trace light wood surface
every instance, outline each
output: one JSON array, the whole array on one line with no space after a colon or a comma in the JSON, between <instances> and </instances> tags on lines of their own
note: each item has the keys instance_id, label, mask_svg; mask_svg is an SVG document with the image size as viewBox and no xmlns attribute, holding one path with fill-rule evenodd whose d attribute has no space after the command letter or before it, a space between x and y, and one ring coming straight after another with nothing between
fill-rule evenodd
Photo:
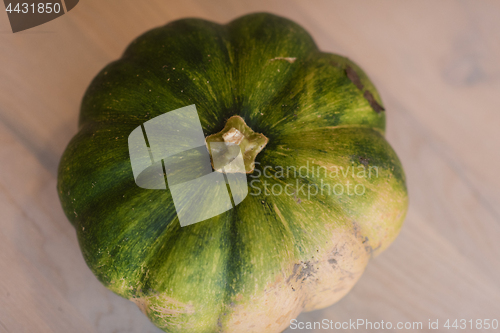
<instances>
[{"instance_id":1,"label":"light wood surface","mask_svg":"<svg viewBox=\"0 0 500 333\"><path fill-rule=\"evenodd\" d=\"M56 178L58 161L67 143L76 132L79 104L86 87L101 68L119 56L132 39L149 29L182 17L200 17L223 23L248 12L267 11L293 19L308 29L323 50L348 56L366 70L378 88L385 103L388 117L387 138L399 155L406 170L410 195L410 210L400 236L388 250L371 262L362 278L348 296L330 308L300 315L299 321L318 321L325 319L341 322L360 319L390 322L422 321L425 329L429 320L439 320L440 331L447 332L442 326L447 319L500 319L500 1L451 1L239 1L83 0L70 13L44 25L16 34L11 33L6 13L0 13L0 333L118 332L160 333L134 304L115 295L100 284L87 267L80 253L74 231L62 212L56 193Z\"/></svg>"}]
</instances>

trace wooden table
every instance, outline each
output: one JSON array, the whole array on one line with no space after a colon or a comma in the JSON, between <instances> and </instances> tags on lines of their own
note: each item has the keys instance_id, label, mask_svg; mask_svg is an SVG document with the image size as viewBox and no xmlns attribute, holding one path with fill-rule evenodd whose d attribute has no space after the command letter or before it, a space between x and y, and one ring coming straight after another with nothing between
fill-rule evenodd
<instances>
[{"instance_id":1,"label":"wooden table","mask_svg":"<svg viewBox=\"0 0 500 333\"><path fill-rule=\"evenodd\" d=\"M388 122L387 138L401 158L407 174L411 205L405 225L399 237L389 249L370 263L365 274L350 294L334 306L300 316L299 321L331 320L338 322L361 319L377 322L422 322L425 329L430 321L439 320L440 331L449 332L442 326L447 319L500 319L500 1L442 1L270 1L190 0L182 1L83 0L71 12L47 24L16 34L11 33L6 13L0 13L0 332L110 332L159 332L134 304L113 294L100 284L87 267L81 255L73 229L62 212L56 192L57 164L66 144L76 132L79 103L91 79L104 65L119 57L129 42L144 31L178 18L199 17L223 23L248 12L268 11L293 19L309 30L323 50L347 55L363 67L378 87L387 108Z\"/></svg>"}]
</instances>

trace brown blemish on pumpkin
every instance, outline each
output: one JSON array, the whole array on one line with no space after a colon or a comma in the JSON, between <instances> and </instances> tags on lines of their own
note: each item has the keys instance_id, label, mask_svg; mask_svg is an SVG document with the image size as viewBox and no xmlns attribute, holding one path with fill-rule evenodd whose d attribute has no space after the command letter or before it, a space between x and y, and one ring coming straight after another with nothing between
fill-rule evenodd
<instances>
[{"instance_id":1,"label":"brown blemish on pumpkin","mask_svg":"<svg viewBox=\"0 0 500 333\"><path fill-rule=\"evenodd\" d=\"M300 279L301 281L299 282L303 282L307 279L311 277L316 273L314 265L312 262L308 261L302 262L302 260L299 264L295 264L292 273L287 280L288 284L294 276L297 283Z\"/></svg>"},{"instance_id":2,"label":"brown blemish on pumpkin","mask_svg":"<svg viewBox=\"0 0 500 333\"><path fill-rule=\"evenodd\" d=\"M352 221L353 227L353 231L354 235L364 246L365 250L370 256L371 257L376 249L372 249L374 248L367 242L369 241L368 237L363 236L361 230L361 228L358 222L354 221ZM381 246L379 244L377 248Z\"/></svg>"},{"instance_id":3,"label":"brown blemish on pumpkin","mask_svg":"<svg viewBox=\"0 0 500 333\"><path fill-rule=\"evenodd\" d=\"M381 111L385 111L385 108L384 108L376 101L374 97L370 91L366 90L364 93L364 97L369 103L372 108L375 112L380 113Z\"/></svg>"},{"instance_id":4,"label":"brown blemish on pumpkin","mask_svg":"<svg viewBox=\"0 0 500 333\"><path fill-rule=\"evenodd\" d=\"M333 258L329 259L328 258L328 263L329 263L331 264L334 269L337 264L337 260Z\"/></svg>"},{"instance_id":5,"label":"brown blemish on pumpkin","mask_svg":"<svg viewBox=\"0 0 500 333\"><path fill-rule=\"evenodd\" d=\"M369 162L369 158L359 157L359 159L360 163L364 165L365 166L367 166Z\"/></svg>"},{"instance_id":6,"label":"brown blemish on pumpkin","mask_svg":"<svg viewBox=\"0 0 500 333\"><path fill-rule=\"evenodd\" d=\"M363 97L367 100L371 107L376 113L380 113L381 111L385 111L385 107L384 109L375 99L372 93L368 90L364 90L364 87L359 76L355 70L351 67L346 65L345 72L346 75L349 79L360 91L364 91L363 93Z\"/></svg>"},{"instance_id":7,"label":"brown blemish on pumpkin","mask_svg":"<svg viewBox=\"0 0 500 333\"><path fill-rule=\"evenodd\" d=\"M328 306L336 302L347 294L361 276L371 256L366 250L360 231L359 226L356 225L340 230L336 228L331 229L327 227L333 234L329 247L318 253L313 257L320 259L314 262L314 276L307 279L303 282L307 285L307 297L303 303L303 311L310 311Z\"/></svg>"},{"instance_id":8,"label":"brown blemish on pumpkin","mask_svg":"<svg viewBox=\"0 0 500 333\"><path fill-rule=\"evenodd\" d=\"M346 66L345 72L347 76L351 81L359 90L363 90L364 87L356 71L349 66Z\"/></svg>"}]
</instances>

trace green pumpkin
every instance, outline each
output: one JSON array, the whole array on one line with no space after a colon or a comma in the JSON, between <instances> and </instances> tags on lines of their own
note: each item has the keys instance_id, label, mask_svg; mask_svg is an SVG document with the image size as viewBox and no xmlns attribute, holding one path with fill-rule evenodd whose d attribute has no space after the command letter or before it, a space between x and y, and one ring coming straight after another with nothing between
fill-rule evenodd
<instances>
[{"instance_id":1,"label":"green pumpkin","mask_svg":"<svg viewBox=\"0 0 500 333\"><path fill-rule=\"evenodd\" d=\"M136 303L155 325L168 332L281 332L299 313L329 306L345 295L360 277L370 258L387 248L400 231L407 209L408 202L404 171L396 155L384 137L385 112L379 95L365 73L347 58L319 51L310 35L294 22L268 13L246 15L225 25L198 19L183 19L150 31L136 39L127 49L122 58L106 66L91 83L82 102L78 132L68 145L59 165L58 190L64 211L76 229L81 250L90 269L108 289ZM132 170L127 138L133 130L150 119L192 104L196 106L204 134L213 141L224 141L225 133L236 127L252 147L260 143L261 151L257 153L240 145L247 169L248 195L242 202L226 212L204 221L181 228L169 190L144 189L136 185Z\"/></svg>"}]
</instances>

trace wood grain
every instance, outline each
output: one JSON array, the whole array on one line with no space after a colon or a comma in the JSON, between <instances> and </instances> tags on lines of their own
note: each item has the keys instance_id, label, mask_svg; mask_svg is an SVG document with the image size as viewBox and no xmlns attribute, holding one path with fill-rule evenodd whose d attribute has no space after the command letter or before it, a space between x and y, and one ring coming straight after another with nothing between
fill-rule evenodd
<instances>
[{"instance_id":1,"label":"wood grain","mask_svg":"<svg viewBox=\"0 0 500 333\"><path fill-rule=\"evenodd\" d=\"M99 284L83 261L74 232L61 210L56 191L56 177L58 161L67 143L76 132L79 103L91 79L104 65L119 57L129 42L144 31L178 18L201 17L222 23L249 12L268 11L293 19L309 30L323 50L348 56L363 67L378 87L388 113L388 139L400 157L407 173L411 204L408 216L400 236L388 250L370 263L365 274L349 295L332 307L301 315L298 321L318 321L325 319L341 322L360 319L390 322L422 321L425 329L429 319L440 322L440 332L446 319L500 319L500 108L500 1L388 1L209 1L194 0L182 1L84 0L68 14L44 25L16 34L11 33L6 13L0 13L0 333L37 332L159 332L132 303L115 295ZM312 332L290 329L286 332Z\"/></svg>"}]
</instances>

